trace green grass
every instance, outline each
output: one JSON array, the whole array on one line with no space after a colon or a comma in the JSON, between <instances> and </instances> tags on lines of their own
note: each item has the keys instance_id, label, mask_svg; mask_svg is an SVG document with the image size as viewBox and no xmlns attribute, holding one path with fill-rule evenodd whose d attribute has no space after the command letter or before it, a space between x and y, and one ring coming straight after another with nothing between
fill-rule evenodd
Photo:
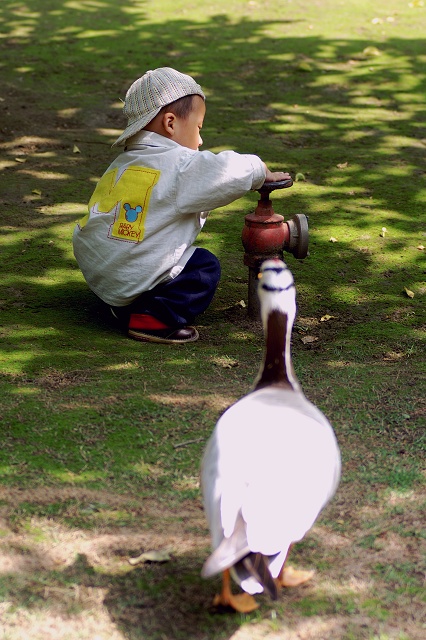
<instances>
[{"instance_id":1,"label":"green grass","mask_svg":"<svg viewBox=\"0 0 426 640\"><path fill-rule=\"evenodd\" d=\"M1 310L0 609L2 640L47 638L80 640L188 640L272 637L350 640L419 640L424 635L420 578L424 504L425 344L426 241L425 212L425 7L423 1L295 1L190 3L186 1L117 0L3 0L0 7L0 92ZM207 113L203 130L204 147L216 151L227 148L259 154L272 169L302 174L291 189L273 193L274 210L288 218L299 212L309 215L309 256L300 262L285 254L297 284L299 312L293 338L294 365L307 395L331 418L342 449L343 474L339 492L308 537L291 552L295 565L318 568L314 582L303 589L287 590L276 604L259 597L261 609L249 616L213 616L208 608L219 581L202 581L199 575L209 544L199 493L198 469L205 442L223 408L249 390L259 365L262 343L260 326L247 318L247 274L240 237L245 215L256 207L256 193L212 213L198 243L219 256L224 274L213 304L199 322L200 342L176 348L135 343L118 332L108 314L87 288L72 256L71 237L75 223L83 215L97 179L116 155L110 146L124 126L120 101L131 82L149 68L168 65L194 75L207 93ZM171 562L132 567L127 560L153 548L172 548Z\"/></svg>"}]
</instances>

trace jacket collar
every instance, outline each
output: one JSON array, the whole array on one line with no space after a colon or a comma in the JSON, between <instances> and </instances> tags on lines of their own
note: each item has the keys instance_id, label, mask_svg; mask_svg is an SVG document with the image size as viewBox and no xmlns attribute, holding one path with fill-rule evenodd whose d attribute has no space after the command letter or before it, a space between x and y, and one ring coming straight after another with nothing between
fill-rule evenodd
<instances>
[{"instance_id":1,"label":"jacket collar","mask_svg":"<svg viewBox=\"0 0 426 640\"><path fill-rule=\"evenodd\" d=\"M126 140L126 147L130 147L133 145L144 145L148 146L161 147L174 148L179 145L172 140L154 132L142 130L130 138Z\"/></svg>"}]
</instances>

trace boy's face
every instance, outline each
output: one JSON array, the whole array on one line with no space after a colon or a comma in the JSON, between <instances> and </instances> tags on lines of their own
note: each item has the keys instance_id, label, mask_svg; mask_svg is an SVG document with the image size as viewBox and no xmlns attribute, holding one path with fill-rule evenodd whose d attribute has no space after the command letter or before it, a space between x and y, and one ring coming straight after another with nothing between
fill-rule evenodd
<instances>
[{"instance_id":1,"label":"boy's face","mask_svg":"<svg viewBox=\"0 0 426 640\"><path fill-rule=\"evenodd\" d=\"M195 150L204 143L200 135L200 131L203 125L204 118L206 111L205 103L201 96L195 95L193 99L193 108L189 115L184 119L175 117L173 140L179 144L188 148Z\"/></svg>"}]
</instances>

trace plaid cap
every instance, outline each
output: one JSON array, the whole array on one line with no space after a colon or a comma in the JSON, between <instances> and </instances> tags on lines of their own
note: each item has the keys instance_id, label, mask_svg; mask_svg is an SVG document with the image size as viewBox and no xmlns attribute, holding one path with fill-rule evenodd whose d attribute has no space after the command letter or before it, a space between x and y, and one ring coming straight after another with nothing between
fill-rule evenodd
<instances>
[{"instance_id":1,"label":"plaid cap","mask_svg":"<svg viewBox=\"0 0 426 640\"><path fill-rule=\"evenodd\" d=\"M148 71L131 85L126 94L123 112L128 119L128 124L126 128L112 146L119 145L145 127L159 112L165 106L187 95L200 95L205 101L205 96L201 88L192 77L169 67L164 67Z\"/></svg>"}]
</instances>

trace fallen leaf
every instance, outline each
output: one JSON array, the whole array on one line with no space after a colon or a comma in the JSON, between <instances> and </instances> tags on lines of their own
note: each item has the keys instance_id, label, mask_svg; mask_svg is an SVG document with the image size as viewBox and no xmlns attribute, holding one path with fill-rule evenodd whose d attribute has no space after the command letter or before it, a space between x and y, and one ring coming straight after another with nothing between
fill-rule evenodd
<instances>
[{"instance_id":1,"label":"fallen leaf","mask_svg":"<svg viewBox=\"0 0 426 640\"><path fill-rule=\"evenodd\" d=\"M300 338L303 344L309 344L314 342L318 340L318 337L314 336L305 336Z\"/></svg>"},{"instance_id":2,"label":"fallen leaf","mask_svg":"<svg viewBox=\"0 0 426 640\"><path fill-rule=\"evenodd\" d=\"M23 158L16 157L15 160L16 162L20 163L24 163L27 161L25 160L27 159Z\"/></svg>"},{"instance_id":3,"label":"fallen leaf","mask_svg":"<svg viewBox=\"0 0 426 640\"><path fill-rule=\"evenodd\" d=\"M73 153L81 153L80 150L77 145L74 145L73 149Z\"/></svg>"},{"instance_id":4,"label":"fallen leaf","mask_svg":"<svg viewBox=\"0 0 426 640\"><path fill-rule=\"evenodd\" d=\"M337 242L337 239L333 237L332 238L331 236L329 241L334 243Z\"/></svg>"},{"instance_id":5,"label":"fallen leaf","mask_svg":"<svg viewBox=\"0 0 426 640\"><path fill-rule=\"evenodd\" d=\"M37 189L33 189L32 192L33 194L41 196L42 194L41 190Z\"/></svg>"},{"instance_id":6,"label":"fallen leaf","mask_svg":"<svg viewBox=\"0 0 426 640\"><path fill-rule=\"evenodd\" d=\"M365 55L369 57L373 57L381 55L381 52L377 47L373 46L368 46L364 48L363 53Z\"/></svg>"},{"instance_id":7,"label":"fallen leaf","mask_svg":"<svg viewBox=\"0 0 426 640\"><path fill-rule=\"evenodd\" d=\"M232 360L228 361L225 361L220 363L219 362L217 366L219 366L225 369L230 369L238 367L239 365L238 361Z\"/></svg>"},{"instance_id":8,"label":"fallen leaf","mask_svg":"<svg viewBox=\"0 0 426 640\"><path fill-rule=\"evenodd\" d=\"M131 565L134 566L138 564L142 564L148 562L154 562L161 563L169 561L171 558L170 554L168 550L154 550L152 551L144 552L139 556L135 558L129 558L128 560Z\"/></svg>"},{"instance_id":9,"label":"fallen leaf","mask_svg":"<svg viewBox=\"0 0 426 640\"><path fill-rule=\"evenodd\" d=\"M348 162L343 162L345 163L339 163L335 166L340 169L347 168L348 164Z\"/></svg>"},{"instance_id":10,"label":"fallen leaf","mask_svg":"<svg viewBox=\"0 0 426 640\"><path fill-rule=\"evenodd\" d=\"M325 315L321 317L320 321L323 322L325 322L333 318L334 318L334 316L327 314L325 314Z\"/></svg>"},{"instance_id":11,"label":"fallen leaf","mask_svg":"<svg viewBox=\"0 0 426 640\"><path fill-rule=\"evenodd\" d=\"M404 290L406 294L409 298L414 298L415 295L413 291L409 290L408 288L404 288Z\"/></svg>"},{"instance_id":12,"label":"fallen leaf","mask_svg":"<svg viewBox=\"0 0 426 640\"><path fill-rule=\"evenodd\" d=\"M417 246L418 251L419 250L423 250L425 249L424 245L420 244Z\"/></svg>"}]
</instances>

